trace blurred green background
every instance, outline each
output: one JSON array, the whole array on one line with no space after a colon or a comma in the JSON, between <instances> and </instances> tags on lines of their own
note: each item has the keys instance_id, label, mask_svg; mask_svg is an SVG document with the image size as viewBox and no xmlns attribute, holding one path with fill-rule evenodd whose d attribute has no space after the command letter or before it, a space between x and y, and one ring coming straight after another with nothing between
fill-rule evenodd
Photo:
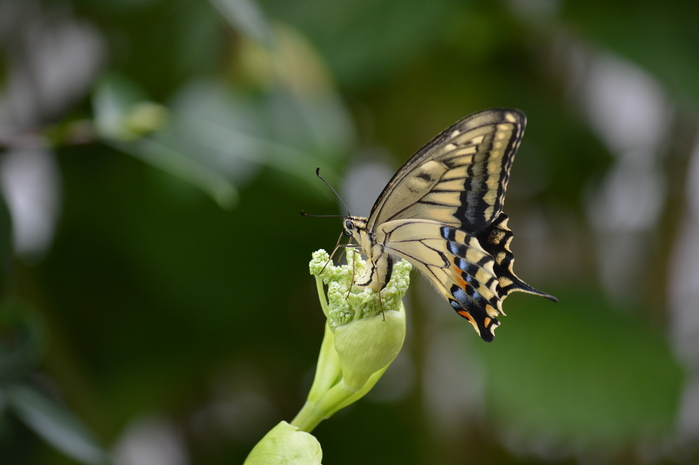
<instances>
[{"instance_id":1,"label":"blurred green background","mask_svg":"<svg viewBox=\"0 0 699 465\"><path fill-rule=\"evenodd\" d=\"M309 388L325 322L306 266L313 250L332 247L341 229L340 220L303 218L298 213L344 213L314 173L316 166L342 192L354 214L365 215L387 179L415 150L457 119L483 108L518 107L528 115L528 128L513 170L505 210L511 217L518 276L559 298L558 305L525 294L510 297L495 343L486 343L419 277L408 294L409 336L404 350L370 395L316 428L326 464L382 464L695 463L699 458L699 161L699 3L695 0L639 1L525 0L257 0L7 0L0 2L0 187L0 464L211 465L241 463L255 443L277 422L294 418Z\"/></svg>"}]
</instances>

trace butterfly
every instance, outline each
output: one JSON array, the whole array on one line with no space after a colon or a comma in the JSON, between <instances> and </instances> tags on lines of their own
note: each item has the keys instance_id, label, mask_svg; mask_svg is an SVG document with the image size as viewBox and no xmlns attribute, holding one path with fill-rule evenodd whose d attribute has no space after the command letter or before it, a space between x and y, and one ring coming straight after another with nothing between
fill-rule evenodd
<instances>
[{"instance_id":1,"label":"butterfly","mask_svg":"<svg viewBox=\"0 0 699 465\"><path fill-rule=\"evenodd\" d=\"M368 259L366 272L354 284L380 291L390 279L395 259L405 259L427 276L458 314L470 322L483 340L491 342L503 311L502 302L511 292L520 291L545 297L555 302L557 298L537 290L517 277L513 270L514 257L509 247L513 236L507 225L508 217L502 210L513 159L522 139L526 123L525 113L514 109L489 109L465 117L443 131L407 160L388 183L372 207L369 217L345 216L343 233L356 241Z\"/></svg>"}]
</instances>

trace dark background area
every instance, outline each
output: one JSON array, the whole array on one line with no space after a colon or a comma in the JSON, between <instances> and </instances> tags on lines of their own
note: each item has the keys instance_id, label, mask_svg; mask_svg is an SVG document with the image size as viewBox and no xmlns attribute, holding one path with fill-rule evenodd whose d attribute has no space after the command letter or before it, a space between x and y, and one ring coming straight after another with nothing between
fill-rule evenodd
<instances>
[{"instance_id":1,"label":"dark background area","mask_svg":"<svg viewBox=\"0 0 699 465\"><path fill-rule=\"evenodd\" d=\"M516 107L528 114L528 127L513 169L504 211L510 215L517 274L533 286L560 298L558 305L526 294L509 297L496 340L488 345L416 273L408 296L408 339L401 354L372 392L315 429L326 463L457 464L694 463L699 456L699 188L698 108L699 104L699 4L695 1L457 0L128 0L0 1L0 292L0 464L55 465L112 462L116 465L208 465L242 463L252 447L275 423L295 417L309 389L325 322L307 265L314 250L332 248L341 229L340 220L303 218L298 213L345 213L333 195L314 175L316 166L346 199L353 214L364 215L392 173L423 144L459 118L489 107Z\"/></svg>"}]
</instances>

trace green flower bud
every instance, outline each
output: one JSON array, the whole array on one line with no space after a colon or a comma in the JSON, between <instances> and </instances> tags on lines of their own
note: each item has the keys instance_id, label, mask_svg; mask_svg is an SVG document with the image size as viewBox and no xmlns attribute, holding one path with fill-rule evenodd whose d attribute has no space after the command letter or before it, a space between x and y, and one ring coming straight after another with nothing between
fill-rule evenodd
<instances>
[{"instance_id":1,"label":"green flower bud","mask_svg":"<svg viewBox=\"0 0 699 465\"><path fill-rule=\"evenodd\" d=\"M243 465L321 465L322 451L319 443L315 437L308 433L301 431L296 427L282 421L265 435L252 450Z\"/></svg>"},{"instance_id":2,"label":"green flower bud","mask_svg":"<svg viewBox=\"0 0 699 465\"><path fill-rule=\"evenodd\" d=\"M366 383L371 375L385 367L392 362L402 347L405 337L406 328L405 313L395 310L390 310L378 315L352 321L335 329L335 349L339 357L341 366L343 383L351 389L360 390Z\"/></svg>"},{"instance_id":3,"label":"green flower bud","mask_svg":"<svg viewBox=\"0 0 699 465\"><path fill-rule=\"evenodd\" d=\"M407 290L409 283L410 263L402 261L393 266L392 279L380 293L353 285L355 277L363 275L366 264L354 250L347 249L348 265L334 266L325 250L316 251L310 264L311 273L315 278L322 308L327 320L314 380L305 405L290 425L284 422L277 425L257 444L245 461L245 465L287 464L291 465L320 464L322 457L320 446L316 439L308 433L324 419L361 398L374 386L399 352L405 339L406 325L405 310L401 300Z\"/></svg>"},{"instance_id":4,"label":"green flower bud","mask_svg":"<svg viewBox=\"0 0 699 465\"><path fill-rule=\"evenodd\" d=\"M396 263L393 268L392 279L380 293L353 285L355 277L363 275L366 265L358 253L351 249L346 249L348 265L336 266L331 264L328 254L322 249L314 253L310 266L311 273L315 275L322 308L328 319L314 382L305 405L292 423L310 432L319 422L360 398L372 388L399 352L405 339L406 326L405 311L401 300L408 288L411 265L403 261ZM327 301L323 286L327 286Z\"/></svg>"}]
</instances>

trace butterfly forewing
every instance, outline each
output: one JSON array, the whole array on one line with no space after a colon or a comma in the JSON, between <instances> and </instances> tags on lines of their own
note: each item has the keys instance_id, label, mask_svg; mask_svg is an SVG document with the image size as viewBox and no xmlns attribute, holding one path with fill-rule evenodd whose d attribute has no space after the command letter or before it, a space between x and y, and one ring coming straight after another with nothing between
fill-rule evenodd
<instances>
[{"instance_id":1,"label":"butterfly forewing","mask_svg":"<svg viewBox=\"0 0 699 465\"><path fill-rule=\"evenodd\" d=\"M461 120L444 131L409 159L388 184L372 209L368 224L369 229L387 221L409 218L434 220L470 232L480 230L489 224L501 213L511 165L517 148L521 140L526 123L525 115L517 110L494 109L477 113Z\"/></svg>"}]
</instances>

